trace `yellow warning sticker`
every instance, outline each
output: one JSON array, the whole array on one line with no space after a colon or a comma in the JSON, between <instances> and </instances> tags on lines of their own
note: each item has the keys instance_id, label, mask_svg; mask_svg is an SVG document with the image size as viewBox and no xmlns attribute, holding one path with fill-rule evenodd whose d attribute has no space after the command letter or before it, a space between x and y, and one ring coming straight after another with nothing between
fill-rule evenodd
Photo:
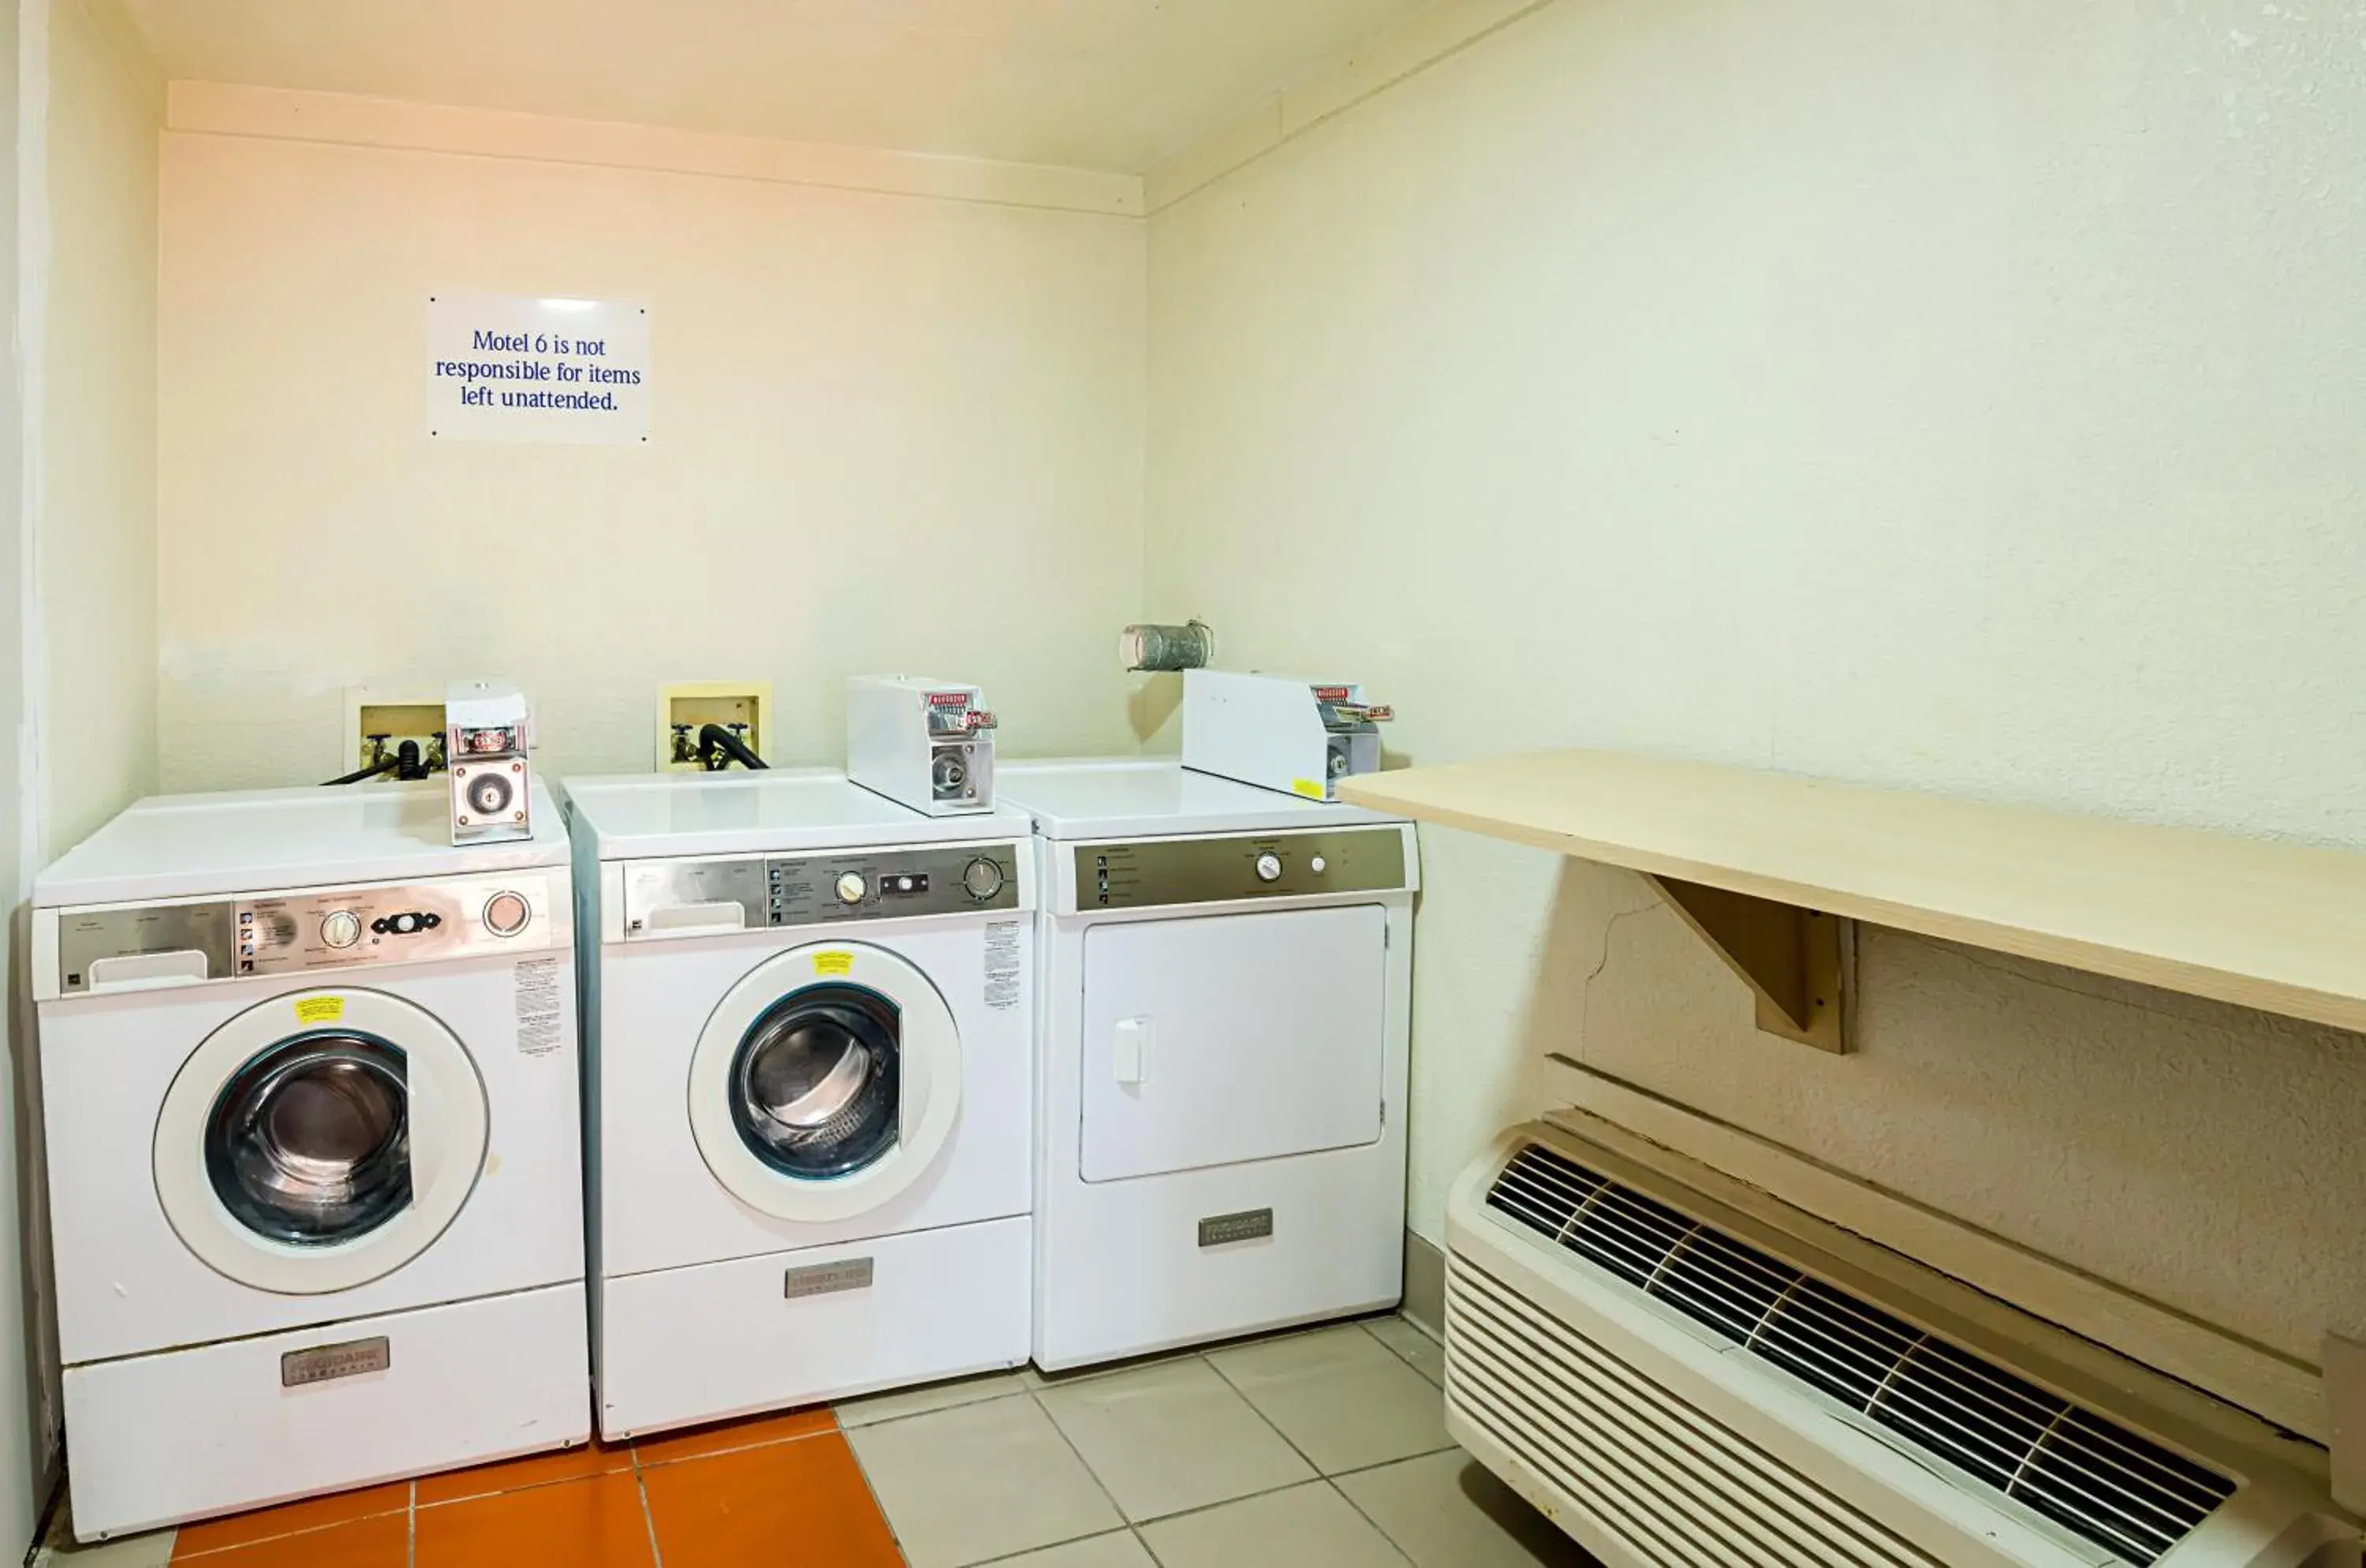
<instances>
[{"instance_id":1,"label":"yellow warning sticker","mask_svg":"<svg viewBox=\"0 0 2366 1568\"><path fill-rule=\"evenodd\" d=\"M834 951L816 953L813 966L817 976L844 976L851 973L854 954L849 952Z\"/></svg>"},{"instance_id":2,"label":"yellow warning sticker","mask_svg":"<svg viewBox=\"0 0 2366 1568\"><path fill-rule=\"evenodd\" d=\"M299 998L293 1006L299 1024L313 1026L341 1021L345 1007L345 1000L342 996L325 995Z\"/></svg>"},{"instance_id":3,"label":"yellow warning sticker","mask_svg":"<svg viewBox=\"0 0 2366 1568\"><path fill-rule=\"evenodd\" d=\"M1293 781L1292 787L1293 794L1320 801L1326 798L1325 790L1320 783L1311 780L1301 778Z\"/></svg>"}]
</instances>

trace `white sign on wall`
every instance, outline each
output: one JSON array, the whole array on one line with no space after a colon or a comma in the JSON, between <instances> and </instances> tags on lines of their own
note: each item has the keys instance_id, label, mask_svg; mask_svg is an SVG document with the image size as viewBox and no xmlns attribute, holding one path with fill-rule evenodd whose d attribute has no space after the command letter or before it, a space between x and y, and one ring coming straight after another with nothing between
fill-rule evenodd
<instances>
[{"instance_id":1,"label":"white sign on wall","mask_svg":"<svg viewBox=\"0 0 2366 1568\"><path fill-rule=\"evenodd\" d=\"M426 317L428 432L433 438L505 442L632 445L648 443L650 386L648 310L637 303L571 299L440 294L429 297Z\"/></svg>"}]
</instances>

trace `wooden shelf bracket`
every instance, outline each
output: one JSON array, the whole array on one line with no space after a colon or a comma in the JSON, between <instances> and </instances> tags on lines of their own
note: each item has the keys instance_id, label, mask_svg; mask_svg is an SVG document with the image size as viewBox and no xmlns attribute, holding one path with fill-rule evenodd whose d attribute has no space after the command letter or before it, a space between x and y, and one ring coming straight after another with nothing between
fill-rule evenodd
<instances>
[{"instance_id":1,"label":"wooden shelf bracket","mask_svg":"<svg viewBox=\"0 0 2366 1568\"><path fill-rule=\"evenodd\" d=\"M1814 910L1670 877L1649 878L1684 920L1753 993L1760 1030L1834 1054L1847 1053L1844 946L1847 939L1843 919Z\"/></svg>"}]
</instances>

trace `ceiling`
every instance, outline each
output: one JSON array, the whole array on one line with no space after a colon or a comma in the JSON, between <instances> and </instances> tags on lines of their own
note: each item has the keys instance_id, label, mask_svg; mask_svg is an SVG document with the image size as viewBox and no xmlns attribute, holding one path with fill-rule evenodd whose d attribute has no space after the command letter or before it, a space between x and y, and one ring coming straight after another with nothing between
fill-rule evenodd
<instances>
[{"instance_id":1,"label":"ceiling","mask_svg":"<svg viewBox=\"0 0 2366 1568\"><path fill-rule=\"evenodd\" d=\"M1320 63L1421 8L1426 0L126 0L169 77L317 90L795 140L891 148L1138 174Z\"/></svg>"}]
</instances>

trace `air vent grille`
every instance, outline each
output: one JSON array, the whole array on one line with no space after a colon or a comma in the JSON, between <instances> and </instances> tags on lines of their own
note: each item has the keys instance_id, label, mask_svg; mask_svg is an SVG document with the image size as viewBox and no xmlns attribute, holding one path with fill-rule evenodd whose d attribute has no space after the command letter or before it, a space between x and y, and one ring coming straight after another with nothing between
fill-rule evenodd
<instances>
[{"instance_id":1,"label":"air vent grille","mask_svg":"<svg viewBox=\"0 0 2366 1568\"><path fill-rule=\"evenodd\" d=\"M1449 1396L1464 1414L1537 1476L1574 1501L1645 1561L1673 1568L1944 1568L1943 1562L1754 1443L1611 1355L1458 1253L1449 1256L1447 1295Z\"/></svg>"},{"instance_id":2,"label":"air vent grille","mask_svg":"<svg viewBox=\"0 0 2366 1568\"><path fill-rule=\"evenodd\" d=\"M2193 1529L2235 1491L2231 1481L2142 1437L1540 1145L1528 1144L1510 1163L1487 1193L1488 1206L1712 1330L2058 1525L2136 1563L2150 1564Z\"/></svg>"}]
</instances>

